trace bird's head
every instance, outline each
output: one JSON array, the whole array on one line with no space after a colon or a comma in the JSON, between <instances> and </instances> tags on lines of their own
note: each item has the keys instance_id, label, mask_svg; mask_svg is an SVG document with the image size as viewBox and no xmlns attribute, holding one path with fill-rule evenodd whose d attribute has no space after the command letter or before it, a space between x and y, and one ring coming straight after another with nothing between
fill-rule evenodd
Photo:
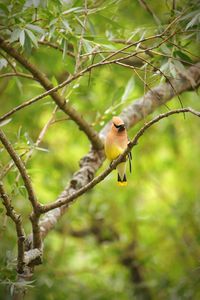
<instances>
[{"instance_id":1,"label":"bird's head","mask_svg":"<svg viewBox=\"0 0 200 300\"><path fill-rule=\"evenodd\" d=\"M118 117L113 117L112 122L112 129L116 132L121 132L125 131L125 125L122 119Z\"/></svg>"}]
</instances>

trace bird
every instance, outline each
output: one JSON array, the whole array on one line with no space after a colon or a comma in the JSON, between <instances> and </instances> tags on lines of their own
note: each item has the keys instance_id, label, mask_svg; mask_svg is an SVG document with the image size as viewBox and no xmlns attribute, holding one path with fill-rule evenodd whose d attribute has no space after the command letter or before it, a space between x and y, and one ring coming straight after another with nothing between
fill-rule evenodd
<instances>
[{"instance_id":1,"label":"bird","mask_svg":"<svg viewBox=\"0 0 200 300\"><path fill-rule=\"evenodd\" d=\"M121 154L122 154L127 147L129 140L127 134L126 128L124 122L120 117L114 116L112 119L112 123L105 139L105 145L104 145L106 157L112 162L114 160ZM126 186L127 184L126 171L126 157L121 163L117 165L118 176L117 180L119 186ZM131 171L131 161L132 157L131 152L128 154L130 173Z\"/></svg>"}]
</instances>

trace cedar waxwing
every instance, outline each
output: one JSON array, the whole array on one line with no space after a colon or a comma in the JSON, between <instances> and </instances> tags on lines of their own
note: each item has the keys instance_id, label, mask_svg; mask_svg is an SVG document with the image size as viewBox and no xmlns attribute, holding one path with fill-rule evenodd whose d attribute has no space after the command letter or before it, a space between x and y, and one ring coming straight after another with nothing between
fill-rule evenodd
<instances>
[{"instance_id":1,"label":"cedar waxwing","mask_svg":"<svg viewBox=\"0 0 200 300\"><path fill-rule=\"evenodd\" d=\"M112 161L117 158L120 154L122 154L127 147L127 146L129 142L124 122L118 117L113 117L111 127L106 137L105 142L105 153L107 158L111 161ZM126 158L122 163L118 164L117 168L118 174L118 185L121 186L125 186L127 185L126 172ZM131 153L128 154L130 171L131 173Z\"/></svg>"}]
</instances>

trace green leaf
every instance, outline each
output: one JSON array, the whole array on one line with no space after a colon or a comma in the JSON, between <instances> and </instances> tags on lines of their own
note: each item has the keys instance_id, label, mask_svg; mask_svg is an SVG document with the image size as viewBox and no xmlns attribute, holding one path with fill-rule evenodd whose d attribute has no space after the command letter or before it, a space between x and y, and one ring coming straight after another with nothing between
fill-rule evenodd
<instances>
[{"instance_id":1,"label":"green leaf","mask_svg":"<svg viewBox=\"0 0 200 300\"><path fill-rule=\"evenodd\" d=\"M83 40L83 46L85 50L87 53L91 53L93 51L93 47L91 45L88 40L84 39Z\"/></svg>"},{"instance_id":2,"label":"green leaf","mask_svg":"<svg viewBox=\"0 0 200 300\"><path fill-rule=\"evenodd\" d=\"M70 26L69 25L68 21L66 20L62 20L62 22L65 28L71 33L72 33L72 30Z\"/></svg>"},{"instance_id":3,"label":"green leaf","mask_svg":"<svg viewBox=\"0 0 200 300\"><path fill-rule=\"evenodd\" d=\"M160 70L164 73L168 73L169 69L169 61L165 62L165 63L161 65Z\"/></svg>"},{"instance_id":4,"label":"green leaf","mask_svg":"<svg viewBox=\"0 0 200 300\"><path fill-rule=\"evenodd\" d=\"M67 40L63 39L63 52L62 59L64 59L66 55L67 51Z\"/></svg>"},{"instance_id":5,"label":"green leaf","mask_svg":"<svg viewBox=\"0 0 200 300\"><path fill-rule=\"evenodd\" d=\"M176 78L177 74L176 68L175 67L173 63L171 61L169 64L170 75L171 74L173 78Z\"/></svg>"},{"instance_id":6,"label":"green leaf","mask_svg":"<svg viewBox=\"0 0 200 300\"><path fill-rule=\"evenodd\" d=\"M32 30L41 34L44 34L44 30L40 27L36 25L31 24L27 24L26 27L27 29Z\"/></svg>"},{"instance_id":7,"label":"green leaf","mask_svg":"<svg viewBox=\"0 0 200 300\"><path fill-rule=\"evenodd\" d=\"M27 145L28 145L32 147L34 147L34 143L32 139L30 137L27 131L26 133L25 131L24 135L26 139L27 143Z\"/></svg>"},{"instance_id":8,"label":"green leaf","mask_svg":"<svg viewBox=\"0 0 200 300\"><path fill-rule=\"evenodd\" d=\"M32 50L32 43L30 38L26 33L26 37L24 47L25 53L28 55L30 55Z\"/></svg>"},{"instance_id":9,"label":"green leaf","mask_svg":"<svg viewBox=\"0 0 200 300\"><path fill-rule=\"evenodd\" d=\"M174 60L174 62L173 62L176 69L179 73L184 73L185 71L185 67L184 66L180 61Z\"/></svg>"},{"instance_id":10,"label":"green leaf","mask_svg":"<svg viewBox=\"0 0 200 300\"><path fill-rule=\"evenodd\" d=\"M0 3L0 11L3 11L6 15L10 12L9 11L6 5L2 3Z\"/></svg>"},{"instance_id":11,"label":"green leaf","mask_svg":"<svg viewBox=\"0 0 200 300\"><path fill-rule=\"evenodd\" d=\"M128 82L126 86L123 94L121 100L123 102L127 99L132 92L134 88L135 84L135 82L134 77L131 77Z\"/></svg>"},{"instance_id":12,"label":"green leaf","mask_svg":"<svg viewBox=\"0 0 200 300\"><path fill-rule=\"evenodd\" d=\"M79 13L84 11L85 10L81 7L72 7L74 8L70 8L70 9L63 12L63 13L61 14L66 15L73 12L75 13Z\"/></svg>"},{"instance_id":13,"label":"green leaf","mask_svg":"<svg viewBox=\"0 0 200 300\"><path fill-rule=\"evenodd\" d=\"M22 47L24 46L25 38L25 34L24 30L21 30L19 37L19 40Z\"/></svg>"},{"instance_id":14,"label":"green leaf","mask_svg":"<svg viewBox=\"0 0 200 300\"><path fill-rule=\"evenodd\" d=\"M35 46L36 47L38 47L37 39L36 36L32 33L33 32L27 29L25 29L25 31Z\"/></svg>"},{"instance_id":15,"label":"green leaf","mask_svg":"<svg viewBox=\"0 0 200 300\"><path fill-rule=\"evenodd\" d=\"M191 58L186 54L183 52L179 50L175 51L174 52L175 56L177 57L177 56L181 58L183 60L187 62L193 63L191 62L193 62Z\"/></svg>"},{"instance_id":16,"label":"green leaf","mask_svg":"<svg viewBox=\"0 0 200 300\"><path fill-rule=\"evenodd\" d=\"M12 119L10 118L11 119L7 119L5 120L0 122L0 127L2 127L8 124L8 122L9 124Z\"/></svg>"},{"instance_id":17,"label":"green leaf","mask_svg":"<svg viewBox=\"0 0 200 300\"><path fill-rule=\"evenodd\" d=\"M49 152L49 150L45 148L39 147L35 147L35 149L43 152Z\"/></svg>"},{"instance_id":18,"label":"green leaf","mask_svg":"<svg viewBox=\"0 0 200 300\"><path fill-rule=\"evenodd\" d=\"M186 29L186 30L194 26L199 24L200 22L200 14L197 10L198 13L195 14L191 21L187 24Z\"/></svg>"},{"instance_id":19,"label":"green leaf","mask_svg":"<svg viewBox=\"0 0 200 300\"><path fill-rule=\"evenodd\" d=\"M2 58L0 60L0 70L7 66L8 63L6 59Z\"/></svg>"},{"instance_id":20,"label":"green leaf","mask_svg":"<svg viewBox=\"0 0 200 300\"><path fill-rule=\"evenodd\" d=\"M160 48L163 53L169 55L171 55L171 50L164 44L162 44Z\"/></svg>"},{"instance_id":21,"label":"green leaf","mask_svg":"<svg viewBox=\"0 0 200 300\"><path fill-rule=\"evenodd\" d=\"M19 28L18 28L14 29L14 30L11 34L9 41L12 42L17 41L19 38L21 31Z\"/></svg>"}]
</instances>

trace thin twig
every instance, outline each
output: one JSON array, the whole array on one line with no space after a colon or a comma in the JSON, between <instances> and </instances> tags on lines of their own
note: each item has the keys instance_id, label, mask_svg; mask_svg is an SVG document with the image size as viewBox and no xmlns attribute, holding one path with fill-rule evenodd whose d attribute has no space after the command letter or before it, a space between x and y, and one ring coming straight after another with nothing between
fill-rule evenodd
<instances>
[{"instance_id":1,"label":"thin twig","mask_svg":"<svg viewBox=\"0 0 200 300\"><path fill-rule=\"evenodd\" d=\"M101 141L97 133L87 121L83 117L78 111L74 109L72 105L68 102L67 102L63 96L56 92L58 89L58 87L54 90L53 84L46 76L43 72L29 61L21 54L0 36L0 47L7 53L14 58L30 72L49 93L54 101L62 111L70 117L86 135L95 149L101 149L103 146ZM72 82L70 75L66 82ZM45 95L41 96L40 94L40 100ZM60 88L67 84L63 84ZM75 77L77 78L81 76L80 75ZM36 101L34 98L34 102ZM32 101L33 103L33 98Z\"/></svg>"},{"instance_id":2,"label":"thin twig","mask_svg":"<svg viewBox=\"0 0 200 300\"><path fill-rule=\"evenodd\" d=\"M175 87L172 83L167 75L165 75L163 71L160 71L162 70L158 68L151 63L149 62L145 59L139 56L137 56L139 59L145 62L158 72L163 76L171 87L173 91L175 96L177 96L178 99L182 108L183 108L183 106L180 96L177 92Z\"/></svg>"},{"instance_id":3,"label":"thin twig","mask_svg":"<svg viewBox=\"0 0 200 300\"><path fill-rule=\"evenodd\" d=\"M16 72L12 73L5 73L1 75L0 74L0 78L11 77L17 76L20 77L31 79L35 80L36 79L32 76L28 74L19 72Z\"/></svg>"},{"instance_id":4,"label":"thin twig","mask_svg":"<svg viewBox=\"0 0 200 300\"><path fill-rule=\"evenodd\" d=\"M81 64L80 57L81 59L81 53L83 44L83 40L86 29L87 19L87 0L85 0L84 3L84 19L81 33L78 49L78 53L77 53L75 69L74 73L78 73L76 72L78 71Z\"/></svg>"},{"instance_id":5,"label":"thin twig","mask_svg":"<svg viewBox=\"0 0 200 300\"><path fill-rule=\"evenodd\" d=\"M45 45L43 46L48 46L56 50L58 50L63 53L63 51L62 47L61 47L55 43L53 43L45 40L43 41L38 41L38 44ZM67 54L72 57L75 58L74 52L73 54L71 51L67 51Z\"/></svg>"},{"instance_id":6,"label":"thin twig","mask_svg":"<svg viewBox=\"0 0 200 300\"><path fill-rule=\"evenodd\" d=\"M156 24L160 26L161 24L160 20L159 19L151 8L146 2L145 0L138 0L139 2L144 8L153 18L154 19Z\"/></svg>"},{"instance_id":7,"label":"thin twig","mask_svg":"<svg viewBox=\"0 0 200 300\"><path fill-rule=\"evenodd\" d=\"M35 143L33 148L31 148L26 157L24 161L24 165L26 165L28 161L31 157L32 156L35 149L35 148L39 146L50 125L51 125L53 120L54 120L56 111L57 111L58 107L56 105L52 113L50 118L44 126L39 134L39 135ZM19 178L19 173L15 180L15 182L18 182Z\"/></svg>"},{"instance_id":8,"label":"thin twig","mask_svg":"<svg viewBox=\"0 0 200 300\"><path fill-rule=\"evenodd\" d=\"M0 54L7 62L9 66L10 64L11 70L12 68L15 73L17 72L15 67L7 56L5 56L1 51Z\"/></svg>"},{"instance_id":9,"label":"thin twig","mask_svg":"<svg viewBox=\"0 0 200 300\"><path fill-rule=\"evenodd\" d=\"M61 88L70 83L76 79L82 76L86 73L91 71L94 68L122 61L125 59L135 56L139 54L146 52L146 49L132 53L126 56L112 60L107 61L107 59L109 59L118 53L120 53L122 49L121 50L117 50L114 54L111 54L101 61L97 63L91 65L80 71L67 79L55 87L50 88L49 90L31 99L12 109L12 110L0 117L0 122L6 119L13 114L18 111L25 107L26 107L36 102L57 91ZM98 146L97 140L98 140L94 132L92 132L88 126L87 127L83 119L81 122L82 123L81 127L87 128L87 132L85 133L94 141L94 145L96 141L96 146ZM158 47L165 42L171 37L176 33L174 33L172 34L157 45L149 48L148 50L152 50ZM75 115L76 121L80 124L80 120L77 120L78 116L76 116L76 112L72 108L68 107L67 112L68 110L68 115L70 110L72 110L71 115ZM139 43L140 42L136 42L123 48L123 50ZM63 108L68 105L67 104L68 103L65 103L60 106ZM142 41L150 39L157 37L155 35L154 37L150 37L145 39ZM160 35L156 35L159 36L160 38Z\"/></svg>"},{"instance_id":10,"label":"thin twig","mask_svg":"<svg viewBox=\"0 0 200 300\"><path fill-rule=\"evenodd\" d=\"M5 165L1 171L0 176L0 182L5 176L15 165L13 161L11 161ZM19 155L21 159L25 154L27 154L29 150L25 150L24 152Z\"/></svg>"}]
</instances>

